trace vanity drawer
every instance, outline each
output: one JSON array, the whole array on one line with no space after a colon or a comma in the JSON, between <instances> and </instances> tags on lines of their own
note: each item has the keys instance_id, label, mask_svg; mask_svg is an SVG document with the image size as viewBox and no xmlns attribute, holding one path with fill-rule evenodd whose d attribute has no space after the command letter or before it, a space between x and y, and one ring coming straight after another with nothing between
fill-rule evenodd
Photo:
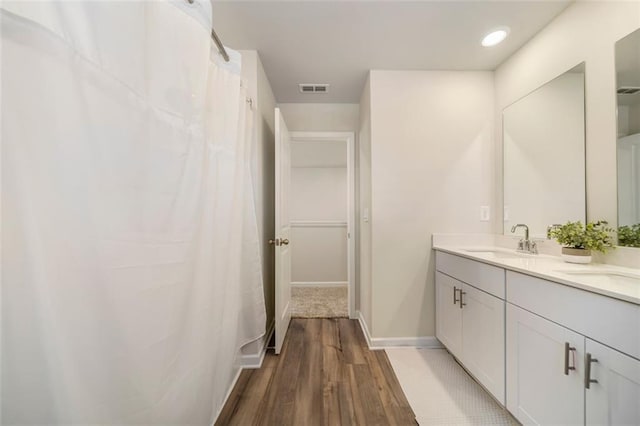
<instances>
[{"instance_id":1,"label":"vanity drawer","mask_svg":"<svg viewBox=\"0 0 640 426\"><path fill-rule=\"evenodd\" d=\"M505 299L505 273L504 269L462 257L453 255L436 250L436 269L441 272L495 296L502 299Z\"/></svg>"},{"instance_id":2,"label":"vanity drawer","mask_svg":"<svg viewBox=\"0 0 640 426\"><path fill-rule=\"evenodd\" d=\"M507 270L506 277L506 290L507 302L527 310L633 357L640 359L640 305L619 300L558 283Z\"/></svg>"}]
</instances>

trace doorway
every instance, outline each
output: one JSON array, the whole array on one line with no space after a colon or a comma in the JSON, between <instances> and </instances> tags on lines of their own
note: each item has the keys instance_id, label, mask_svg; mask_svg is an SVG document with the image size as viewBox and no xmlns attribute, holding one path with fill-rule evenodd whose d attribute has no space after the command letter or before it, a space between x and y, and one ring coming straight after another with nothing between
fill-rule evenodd
<instances>
[{"instance_id":1,"label":"doorway","mask_svg":"<svg viewBox=\"0 0 640 426\"><path fill-rule=\"evenodd\" d=\"M291 239L296 243L292 246L291 263L291 290L292 316L306 318L355 317L355 280L354 191L355 185L354 134L350 132L291 132L291 191L290 195Z\"/></svg>"}]
</instances>

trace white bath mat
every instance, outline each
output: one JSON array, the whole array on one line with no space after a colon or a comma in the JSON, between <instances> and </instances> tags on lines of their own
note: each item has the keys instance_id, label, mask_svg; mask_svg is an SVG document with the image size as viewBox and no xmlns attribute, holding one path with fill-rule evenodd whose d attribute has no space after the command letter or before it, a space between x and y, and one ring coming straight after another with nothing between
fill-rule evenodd
<instances>
[{"instance_id":1,"label":"white bath mat","mask_svg":"<svg viewBox=\"0 0 640 426\"><path fill-rule=\"evenodd\" d=\"M445 349L436 349L396 348L386 350L390 362L409 403L413 410L420 425L514 425L518 424L482 387L471 378Z\"/></svg>"}]
</instances>

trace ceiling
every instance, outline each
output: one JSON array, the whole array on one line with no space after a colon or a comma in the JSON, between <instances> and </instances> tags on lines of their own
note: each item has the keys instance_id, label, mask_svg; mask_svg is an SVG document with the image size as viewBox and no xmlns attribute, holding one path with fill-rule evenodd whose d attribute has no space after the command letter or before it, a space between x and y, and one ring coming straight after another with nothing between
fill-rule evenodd
<instances>
[{"instance_id":1,"label":"ceiling","mask_svg":"<svg viewBox=\"0 0 640 426\"><path fill-rule=\"evenodd\" d=\"M402 70L493 70L519 48L570 4L569 0L547 1L364 1L213 1L213 25L224 44L234 49L250 49L258 51L278 102L358 103L366 80L367 71L371 69ZM497 47L485 48L480 45L481 38L491 29L507 25L511 30L509 37ZM298 92L298 83L330 83L330 89L328 94L303 94Z\"/></svg>"}]
</instances>

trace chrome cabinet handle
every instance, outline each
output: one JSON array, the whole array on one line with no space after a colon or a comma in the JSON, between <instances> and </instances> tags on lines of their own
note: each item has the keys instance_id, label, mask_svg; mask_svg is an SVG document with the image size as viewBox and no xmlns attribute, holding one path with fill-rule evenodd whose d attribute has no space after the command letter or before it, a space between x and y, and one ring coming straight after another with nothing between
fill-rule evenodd
<instances>
[{"instance_id":1,"label":"chrome cabinet handle","mask_svg":"<svg viewBox=\"0 0 640 426\"><path fill-rule=\"evenodd\" d=\"M460 289L459 289L455 286L454 285L453 292L453 304L455 305L458 301L457 296L456 298L456 294Z\"/></svg>"},{"instance_id":2,"label":"chrome cabinet handle","mask_svg":"<svg viewBox=\"0 0 640 426\"><path fill-rule=\"evenodd\" d=\"M565 375L569 375L569 371L571 370L575 370L575 357L574 360L574 365L570 367L569 360L570 356L570 352L575 352L576 348L575 347L571 347L569 343L565 342L564 364L564 373Z\"/></svg>"},{"instance_id":3,"label":"chrome cabinet handle","mask_svg":"<svg viewBox=\"0 0 640 426\"><path fill-rule=\"evenodd\" d=\"M463 295L464 295L468 294L460 289L460 300L459 298L460 305L459 305L461 310L462 308L463 310L463 306L466 306L466 303L463 302Z\"/></svg>"},{"instance_id":4,"label":"chrome cabinet handle","mask_svg":"<svg viewBox=\"0 0 640 426\"><path fill-rule=\"evenodd\" d=\"M284 239L282 240L281 241L281 245L287 245L289 244L289 240L288 239Z\"/></svg>"},{"instance_id":5,"label":"chrome cabinet handle","mask_svg":"<svg viewBox=\"0 0 640 426\"><path fill-rule=\"evenodd\" d=\"M590 389L590 384L593 383L598 383L598 381L594 379L591 379L591 364L599 361L595 358L592 358L592 355L589 353L586 354L585 363L585 369L584 384L586 389Z\"/></svg>"}]
</instances>

